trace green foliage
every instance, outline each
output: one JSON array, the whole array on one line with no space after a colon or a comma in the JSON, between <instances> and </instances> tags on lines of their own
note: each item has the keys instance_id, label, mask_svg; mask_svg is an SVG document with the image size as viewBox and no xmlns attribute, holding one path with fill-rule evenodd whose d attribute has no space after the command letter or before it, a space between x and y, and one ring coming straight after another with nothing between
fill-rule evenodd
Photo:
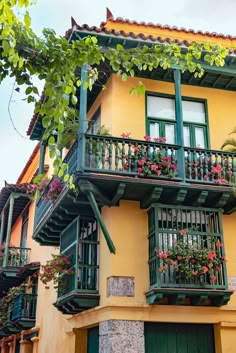
<instances>
[{"instance_id":1,"label":"green foliage","mask_svg":"<svg viewBox=\"0 0 236 353\"><path fill-rule=\"evenodd\" d=\"M88 75L83 87L92 90L93 86L99 79L98 65L106 60L116 74L120 75L123 81L127 80L128 76L134 77L136 71L151 71L160 67L165 70L171 67L179 66L183 72L187 70L194 73L195 77L201 77L204 71L200 63L201 59L212 65L223 66L228 50L218 45L211 45L207 43L200 44L194 43L183 51L177 44L154 44L151 48L146 45L127 50L119 43L116 48L100 48L95 37L88 37L71 42L65 38L57 37L53 30L45 29L40 37L35 34L31 28L31 20L28 12L26 10L22 22L17 16L17 7L26 8L33 3L29 0L0 0L0 23L1 27L0 42L0 82L9 75L15 78L17 85L27 85L25 92L27 99L27 103L35 103L35 112L43 117L43 124L45 131L43 138L48 141L50 149L50 155L54 160L55 173L62 175L66 168L62 167L61 152L62 146L69 145L64 137L74 123L73 119L68 118L71 114L71 107L77 108L78 101L77 90L81 83L78 74L78 69L86 62L88 66ZM44 99L39 100L37 87L33 85L32 78L35 74L41 80L45 80ZM140 96L145 90L141 81L137 88L130 90ZM57 139L53 136L57 130Z\"/></svg>"},{"instance_id":2,"label":"green foliage","mask_svg":"<svg viewBox=\"0 0 236 353\"><path fill-rule=\"evenodd\" d=\"M232 137L233 138L229 138L225 140L221 147L221 149L231 152L236 152L236 138ZM230 134L230 135L232 134L236 134L236 127L235 127Z\"/></svg>"}]
</instances>

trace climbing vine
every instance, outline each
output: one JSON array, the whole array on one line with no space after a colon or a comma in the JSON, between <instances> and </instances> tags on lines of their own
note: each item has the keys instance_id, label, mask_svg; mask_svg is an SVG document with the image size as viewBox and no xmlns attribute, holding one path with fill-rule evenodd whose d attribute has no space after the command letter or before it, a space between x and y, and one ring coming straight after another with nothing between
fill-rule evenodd
<instances>
[{"instance_id":1,"label":"climbing vine","mask_svg":"<svg viewBox=\"0 0 236 353\"><path fill-rule=\"evenodd\" d=\"M33 32L29 13L27 9L34 2L30 0L1 0L0 5L0 82L8 76L14 77L17 85L26 85L25 93L27 97L27 103L35 103L35 112L43 117L42 122L45 132L43 138L49 143L50 155L54 160L55 173L72 183L72 179L67 173L67 166L62 163L61 155L63 131L67 128L67 124L71 124L71 109L77 110L78 104L77 91L81 84L79 71L85 62L88 66L88 77L84 87L91 90L99 79L99 73L96 67L106 60L114 72L121 76L121 80L126 80L128 76L135 77L135 70L144 71L151 71L159 67L166 70L172 66L178 66L183 72L187 70L194 73L195 77L201 77L204 72L200 59L211 65L224 66L224 60L228 53L227 49L219 45L211 45L207 43L199 44L195 43L184 49L175 43L165 44L155 44L151 47L146 45L127 50L120 43L114 48L103 48L99 46L96 37L91 36L84 39L79 38L75 41L69 41L65 38L58 37L53 30L45 29L40 37ZM44 95L40 98L38 90L32 79L35 75L41 80L45 80ZM138 87L131 89L131 93L135 91L139 94L145 92L141 81ZM25 12L22 21L16 13L19 8ZM58 135L55 137L55 130Z\"/></svg>"}]
</instances>

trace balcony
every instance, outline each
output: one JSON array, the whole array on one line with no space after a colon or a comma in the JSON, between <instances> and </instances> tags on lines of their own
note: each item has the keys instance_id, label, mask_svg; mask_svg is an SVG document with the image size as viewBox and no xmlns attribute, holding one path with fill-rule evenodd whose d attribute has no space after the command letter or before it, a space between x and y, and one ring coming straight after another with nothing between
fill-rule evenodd
<instances>
[{"instance_id":1,"label":"balcony","mask_svg":"<svg viewBox=\"0 0 236 353\"><path fill-rule=\"evenodd\" d=\"M31 294L21 293L11 301L6 309L6 315L5 319L1 324L0 333L0 337L3 337L18 333L22 330L26 330L31 328L35 326L36 314L37 295Z\"/></svg>"},{"instance_id":2,"label":"balcony","mask_svg":"<svg viewBox=\"0 0 236 353\"><path fill-rule=\"evenodd\" d=\"M220 210L215 209L184 207L182 206L177 208L156 204L148 210L149 226L149 263L150 289L146 294L148 304L159 304L220 306L226 304L233 292L228 290L222 223Z\"/></svg>"},{"instance_id":3,"label":"balcony","mask_svg":"<svg viewBox=\"0 0 236 353\"><path fill-rule=\"evenodd\" d=\"M0 297L4 295L8 290L11 287L19 285L22 281L21 277L17 276L17 273L21 267L22 267L29 263L30 250L32 250L28 248L14 247L9 247L8 252L8 254L3 253L3 256L0 257Z\"/></svg>"},{"instance_id":4,"label":"balcony","mask_svg":"<svg viewBox=\"0 0 236 353\"><path fill-rule=\"evenodd\" d=\"M98 266L80 265L79 264L78 269L75 265L72 269L74 274L68 275L66 274L62 276L60 286L58 290L58 297L56 303L54 305L61 313L66 314L75 314L99 305L99 299L100 297L98 293L97 282L97 274Z\"/></svg>"},{"instance_id":5,"label":"balcony","mask_svg":"<svg viewBox=\"0 0 236 353\"><path fill-rule=\"evenodd\" d=\"M61 252L69 259L71 266L69 270L70 274L66 273L61 275L58 285L58 296L57 301L54 305L58 310L64 314L75 314L99 305L98 280L98 273L99 269L98 262L98 249L99 245L98 238L98 227L96 219L93 217L79 217L62 232L61 237Z\"/></svg>"},{"instance_id":6,"label":"balcony","mask_svg":"<svg viewBox=\"0 0 236 353\"><path fill-rule=\"evenodd\" d=\"M86 194L86 189L92 191L100 207L104 205L110 206L117 205L120 199L139 201L141 208L148 208L152 202L168 203L204 207L214 207L223 208L225 213L232 213L236 205L236 199L232 193L231 182L235 181L236 175L236 153L227 152L197 148L183 148L176 145L106 136L100 136L85 134L85 152L83 156L78 154L78 144L76 140L64 160L69 165L69 172L75 176L75 184L78 184L80 191L77 196L65 186L55 203L44 201L47 190L36 205L34 238L42 244L54 245L59 244L59 234L79 213L92 214ZM77 169L77 157L82 161L82 168Z\"/></svg>"}]
</instances>

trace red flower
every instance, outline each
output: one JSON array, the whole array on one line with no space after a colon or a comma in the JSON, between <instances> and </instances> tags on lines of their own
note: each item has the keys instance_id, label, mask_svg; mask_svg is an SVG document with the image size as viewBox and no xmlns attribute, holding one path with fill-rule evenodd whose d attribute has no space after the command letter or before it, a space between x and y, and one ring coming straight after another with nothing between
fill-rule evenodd
<instances>
[{"instance_id":1,"label":"red flower","mask_svg":"<svg viewBox=\"0 0 236 353\"><path fill-rule=\"evenodd\" d=\"M144 139L147 141L151 141L151 137L149 136L144 136Z\"/></svg>"}]
</instances>

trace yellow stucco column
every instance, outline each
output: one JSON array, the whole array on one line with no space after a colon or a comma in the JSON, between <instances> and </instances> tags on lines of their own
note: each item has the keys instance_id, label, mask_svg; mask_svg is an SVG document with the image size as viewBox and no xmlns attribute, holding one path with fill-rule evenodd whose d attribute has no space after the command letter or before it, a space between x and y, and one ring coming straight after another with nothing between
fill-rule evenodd
<instances>
[{"instance_id":1,"label":"yellow stucco column","mask_svg":"<svg viewBox=\"0 0 236 353\"><path fill-rule=\"evenodd\" d=\"M29 340L21 340L20 343L20 353L33 353L33 343Z\"/></svg>"},{"instance_id":2,"label":"yellow stucco column","mask_svg":"<svg viewBox=\"0 0 236 353\"><path fill-rule=\"evenodd\" d=\"M8 342L8 353L14 353L14 350L15 346L13 341L9 341L11 342Z\"/></svg>"},{"instance_id":3,"label":"yellow stucco column","mask_svg":"<svg viewBox=\"0 0 236 353\"><path fill-rule=\"evenodd\" d=\"M32 353L38 353L38 347L39 337L33 337L32 336L31 341L33 344L33 348Z\"/></svg>"},{"instance_id":4,"label":"yellow stucco column","mask_svg":"<svg viewBox=\"0 0 236 353\"><path fill-rule=\"evenodd\" d=\"M69 336L69 340L68 345L70 348L68 349L68 353L87 353L87 329L72 329L71 331L67 331L67 335Z\"/></svg>"},{"instance_id":5,"label":"yellow stucco column","mask_svg":"<svg viewBox=\"0 0 236 353\"><path fill-rule=\"evenodd\" d=\"M221 323L215 325L215 331L214 329L215 335L215 347L216 353L235 353L236 345L235 341L236 333L236 322L219 322Z\"/></svg>"}]
</instances>

